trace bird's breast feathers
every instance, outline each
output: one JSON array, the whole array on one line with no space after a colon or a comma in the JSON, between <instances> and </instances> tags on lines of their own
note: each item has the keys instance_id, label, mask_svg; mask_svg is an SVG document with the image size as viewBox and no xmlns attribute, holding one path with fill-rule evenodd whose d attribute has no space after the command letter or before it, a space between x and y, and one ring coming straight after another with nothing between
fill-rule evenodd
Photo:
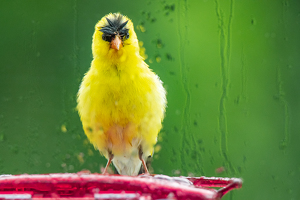
<instances>
[{"instance_id":1,"label":"bird's breast feathers","mask_svg":"<svg viewBox=\"0 0 300 200\"><path fill-rule=\"evenodd\" d=\"M159 78L147 66L143 68L137 67L130 70L118 70L118 66L112 66L107 70L100 71L95 70L91 70L86 74L79 93L79 102L78 106L85 131L90 140L101 152L105 151L109 142L112 149L115 148L114 152L116 155L117 148L125 144L123 140L128 141L127 145L132 145L132 139L137 138L142 138L149 143L150 146L155 144L157 135L161 127L161 123L164 114L165 98L165 91ZM122 151L127 147L123 147L118 149ZM98 64L96 62L92 64ZM148 146L146 143L144 146Z\"/></svg>"}]
</instances>

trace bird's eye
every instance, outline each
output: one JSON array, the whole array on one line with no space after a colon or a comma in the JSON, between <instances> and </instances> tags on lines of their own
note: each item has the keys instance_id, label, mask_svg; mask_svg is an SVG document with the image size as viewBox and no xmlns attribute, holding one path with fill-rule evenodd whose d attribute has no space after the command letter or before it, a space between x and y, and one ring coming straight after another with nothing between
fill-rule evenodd
<instances>
[{"instance_id":1,"label":"bird's eye","mask_svg":"<svg viewBox=\"0 0 300 200\"><path fill-rule=\"evenodd\" d=\"M111 42L112 38L110 35L103 34L102 37L103 40L109 42Z\"/></svg>"},{"instance_id":2,"label":"bird's eye","mask_svg":"<svg viewBox=\"0 0 300 200\"><path fill-rule=\"evenodd\" d=\"M121 36L123 40L130 38L129 37L129 33L127 32L123 33L122 32Z\"/></svg>"}]
</instances>

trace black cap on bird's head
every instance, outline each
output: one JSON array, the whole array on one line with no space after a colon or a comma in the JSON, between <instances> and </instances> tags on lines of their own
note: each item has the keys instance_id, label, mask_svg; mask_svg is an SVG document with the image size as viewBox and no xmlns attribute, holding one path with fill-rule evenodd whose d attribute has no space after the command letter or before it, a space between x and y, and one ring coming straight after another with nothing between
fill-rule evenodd
<instances>
[{"instance_id":1,"label":"black cap on bird's head","mask_svg":"<svg viewBox=\"0 0 300 200\"><path fill-rule=\"evenodd\" d=\"M111 48L118 50L121 47L124 40L129 38L129 30L126 26L128 22L128 20L124 22L122 20L124 16L120 14L113 14L111 18L106 17L108 24L102 27L101 27L100 31L104 34L102 34L102 38L103 40L111 43Z\"/></svg>"}]
</instances>

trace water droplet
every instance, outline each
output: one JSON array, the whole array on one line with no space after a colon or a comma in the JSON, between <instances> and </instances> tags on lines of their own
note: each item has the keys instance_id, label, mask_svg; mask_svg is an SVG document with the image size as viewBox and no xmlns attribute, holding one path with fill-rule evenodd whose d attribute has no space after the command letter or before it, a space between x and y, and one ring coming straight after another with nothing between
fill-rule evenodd
<instances>
[{"instance_id":1,"label":"water droplet","mask_svg":"<svg viewBox=\"0 0 300 200\"><path fill-rule=\"evenodd\" d=\"M163 46L162 40L161 39L158 39L155 41L156 45L157 48L162 48Z\"/></svg>"},{"instance_id":2,"label":"water droplet","mask_svg":"<svg viewBox=\"0 0 300 200\"><path fill-rule=\"evenodd\" d=\"M72 171L73 169L74 171L74 166L73 165L69 165L68 170Z\"/></svg>"},{"instance_id":3,"label":"water droplet","mask_svg":"<svg viewBox=\"0 0 300 200\"><path fill-rule=\"evenodd\" d=\"M247 160L246 156L243 156L243 162L244 164Z\"/></svg>"},{"instance_id":4,"label":"water droplet","mask_svg":"<svg viewBox=\"0 0 300 200\"><path fill-rule=\"evenodd\" d=\"M137 25L136 29L137 27L137 31L138 30L144 33L145 31L146 33L146 30L144 26L142 25Z\"/></svg>"},{"instance_id":5,"label":"water droplet","mask_svg":"<svg viewBox=\"0 0 300 200\"><path fill-rule=\"evenodd\" d=\"M190 177L194 177L196 175L194 173L190 172L188 172L188 176Z\"/></svg>"},{"instance_id":6,"label":"water droplet","mask_svg":"<svg viewBox=\"0 0 300 200\"><path fill-rule=\"evenodd\" d=\"M287 147L287 142L286 141L282 141L280 145L279 144L279 149L282 150L286 149Z\"/></svg>"},{"instance_id":7,"label":"water droplet","mask_svg":"<svg viewBox=\"0 0 300 200\"><path fill-rule=\"evenodd\" d=\"M158 142L162 142L163 140L163 135L165 135L165 132L160 132L160 134L158 136L157 140Z\"/></svg>"},{"instance_id":8,"label":"water droplet","mask_svg":"<svg viewBox=\"0 0 300 200\"><path fill-rule=\"evenodd\" d=\"M238 168L237 168L240 174L241 172L242 174L242 169L239 165Z\"/></svg>"},{"instance_id":9,"label":"water droplet","mask_svg":"<svg viewBox=\"0 0 300 200\"><path fill-rule=\"evenodd\" d=\"M178 132L178 129L175 125L174 127L174 131L177 132Z\"/></svg>"},{"instance_id":10,"label":"water droplet","mask_svg":"<svg viewBox=\"0 0 300 200\"><path fill-rule=\"evenodd\" d=\"M68 131L67 130L66 125L63 124L61 127L61 131L64 133Z\"/></svg>"},{"instance_id":11,"label":"water droplet","mask_svg":"<svg viewBox=\"0 0 300 200\"><path fill-rule=\"evenodd\" d=\"M84 163L84 153L80 152L77 156L78 161L82 164Z\"/></svg>"},{"instance_id":12,"label":"water droplet","mask_svg":"<svg viewBox=\"0 0 300 200\"><path fill-rule=\"evenodd\" d=\"M252 18L251 20L251 24L254 25L256 25L256 19Z\"/></svg>"},{"instance_id":13,"label":"water droplet","mask_svg":"<svg viewBox=\"0 0 300 200\"><path fill-rule=\"evenodd\" d=\"M157 153L161 150L161 145L156 145L154 149L154 152Z\"/></svg>"},{"instance_id":14,"label":"water droplet","mask_svg":"<svg viewBox=\"0 0 300 200\"><path fill-rule=\"evenodd\" d=\"M3 142L5 140L5 136L4 133L0 133L0 142Z\"/></svg>"},{"instance_id":15,"label":"water droplet","mask_svg":"<svg viewBox=\"0 0 300 200\"><path fill-rule=\"evenodd\" d=\"M214 171L217 173L218 174L222 173L226 171L225 167L222 166L218 168Z\"/></svg>"},{"instance_id":16,"label":"water droplet","mask_svg":"<svg viewBox=\"0 0 300 200\"><path fill-rule=\"evenodd\" d=\"M66 154L65 157L66 159L70 159L71 158L70 154Z\"/></svg>"},{"instance_id":17,"label":"water droplet","mask_svg":"<svg viewBox=\"0 0 300 200\"><path fill-rule=\"evenodd\" d=\"M195 126L199 125L198 124L196 120L194 120L194 124L193 122L194 126Z\"/></svg>"},{"instance_id":18,"label":"water droplet","mask_svg":"<svg viewBox=\"0 0 300 200\"><path fill-rule=\"evenodd\" d=\"M172 54L166 53L166 56L167 60L172 61L173 59L174 58L170 55Z\"/></svg>"},{"instance_id":19,"label":"water droplet","mask_svg":"<svg viewBox=\"0 0 300 200\"><path fill-rule=\"evenodd\" d=\"M283 1L283 5L287 7L289 7L289 2L287 1Z\"/></svg>"},{"instance_id":20,"label":"water droplet","mask_svg":"<svg viewBox=\"0 0 300 200\"><path fill-rule=\"evenodd\" d=\"M173 173L175 175L180 175L181 171L179 170L174 170Z\"/></svg>"},{"instance_id":21,"label":"water droplet","mask_svg":"<svg viewBox=\"0 0 300 200\"><path fill-rule=\"evenodd\" d=\"M161 57L160 56L156 56L156 58L155 58L157 63L160 63L161 61Z\"/></svg>"},{"instance_id":22,"label":"water droplet","mask_svg":"<svg viewBox=\"0 0 300 200\"><path fill-rule=\"evenodd\" d=\"M278 101L280 99L280 95L279 94L275 94L274 96L273 94L273 99Z\"/></svg>"},{"instance_id":23,"label":"water droplet","mask_svg":"<svg viewBox=\"0 0 300 200\"><path fill-rule=\"evenodd\" d=\"M83 142L84 145L89 145L90 144L88 140L86 138Z\"/></svg>"},{"instance_id":24,"label":"water droplet","mask_svg":"<svg viewBox=\"0 0 300 200\"><path fill-rule=\"evenodd\" d=\"M89 156L93 156L94 154L94 152L90 149L88 149L88 154Z\"/></svg>"},{"instance_id":25,"label":"water droplet","mask_svg":"<svg viewBox=\"0 0 300 200\"><path fill-rule=\"evenodd\" d=\"M240 102L240 96L237 96L234 100L235 105L236 104L239 104Z\"/></svg>"}]
</instances>

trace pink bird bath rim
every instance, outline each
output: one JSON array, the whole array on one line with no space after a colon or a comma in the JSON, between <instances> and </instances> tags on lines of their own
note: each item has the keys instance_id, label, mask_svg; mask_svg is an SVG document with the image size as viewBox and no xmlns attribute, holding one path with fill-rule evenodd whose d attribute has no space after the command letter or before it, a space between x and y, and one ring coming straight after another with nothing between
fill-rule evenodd
<instances>
[{"instance_id":1,"label":"pink bird bath rim","mask_svg":"<svg viewBox=\"0 0 300 200\"><path fill-rule=\"evenodd\" d=\"M115 199L121 200L125 199L136 200L168 199L176 200L184 199L207 200L219 200L228 192L233 189L242 187L242 180L238 178L196 177L171 177L164 175L140 175L135 177L118 175L108 175L85 173L81 172L77 173L39 174L5 175L0 175L0 199L30 199L34 200L41 199L83 199L87 200L94 199L102 200ZM220 187L222 189L212 189Z\"/></svg>"}]
</instances>

